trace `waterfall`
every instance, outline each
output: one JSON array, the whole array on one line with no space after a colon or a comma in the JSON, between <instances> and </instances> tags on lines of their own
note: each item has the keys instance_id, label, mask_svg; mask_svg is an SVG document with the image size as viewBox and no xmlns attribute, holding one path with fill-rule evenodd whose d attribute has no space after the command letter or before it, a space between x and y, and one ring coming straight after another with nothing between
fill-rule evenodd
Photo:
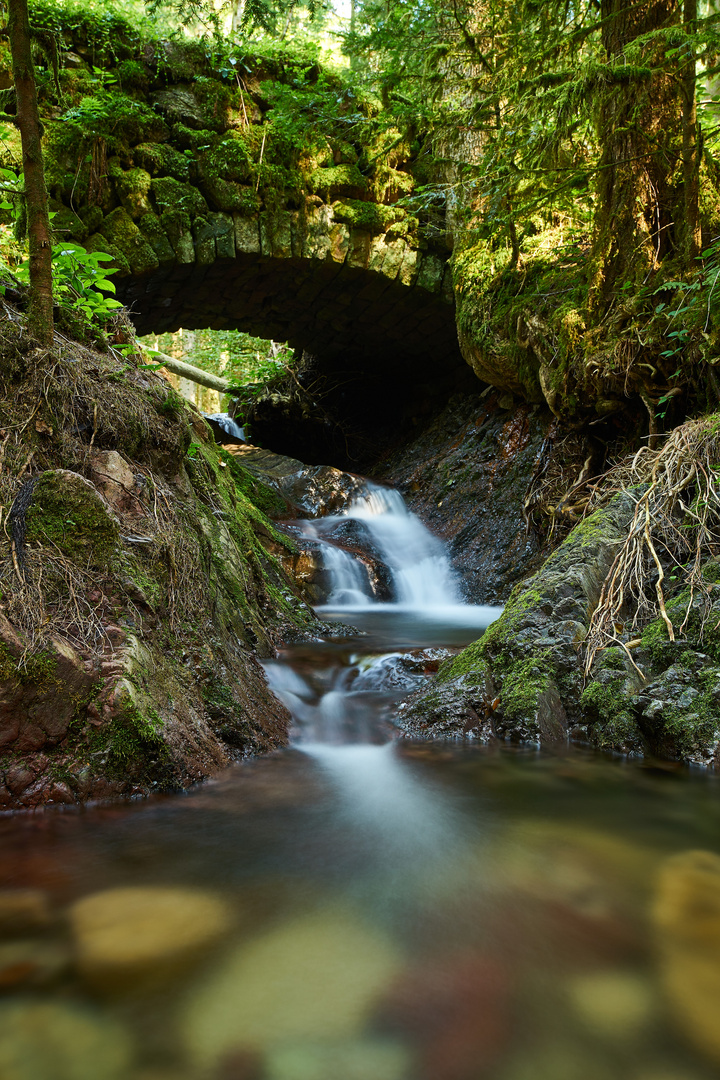
<instances>
[{"instance_id":1,"label":"waterfall","mask_svg":"<svg viewBox=\"0 0 720 1080\"><path fill-rule=\"evenodd\" d=\"M328 766L340 748L365 748L358 759L367 766L375 760L372 752L391 737L393 710L402 699L425 683L423 655L428 646L441 646L440 653L449 656L448 647L464 645L477 638L499 613L497 608L468 605L462 601L444 545L407 508L399 492L367 483L341 513L299 523L303 533L314 541L322 559L327 601L317 609L324 617L351 623L363 633L353 644L354 656L340 648L331 663L319 668L312 649L286 653L286 657L264 662L270 688L286 705L294 719L293 741ZM392 602L375 600L367 563L381 564L380 574L390 571ZM387 774L393 756L377 757ZM342 756L343 767L353 760Z\"/></svg>"},{"instance_id":2,"label":"waterfall","mask_svg":"<svg viewBox=\"0 0 720 1080\"><path fill-rule=\"evenodd\" d=\"M338 515L305 524L312 528L315 538L320 540L343 519L362 522L383 563L390 572L395 600L398 605L419 609L457 605L460 601L452 569L442 542L431 534L416 516L408 510L399 492L368 483L359 496ZM324 563L331 585L327 601L329 607L367 606L371 601L367 572L359 561L333 543L326 541L321 546Z\"/></svg>"},{"instance_id":3,"label":"waterfall","mask_svg":"<svg viewBox=\"0 0 720 1080\"><path fill-rule=\"evenodd\" d=\"M412 607L429 607L458 604L459 597L451 566L442 542L431 534L416 516L408 510L400 493L395 490L368 485L366 491L349 506L345 516L364 522L383 556L383 560L391 571L398 603Z\"/></svg>"}]
</instances>

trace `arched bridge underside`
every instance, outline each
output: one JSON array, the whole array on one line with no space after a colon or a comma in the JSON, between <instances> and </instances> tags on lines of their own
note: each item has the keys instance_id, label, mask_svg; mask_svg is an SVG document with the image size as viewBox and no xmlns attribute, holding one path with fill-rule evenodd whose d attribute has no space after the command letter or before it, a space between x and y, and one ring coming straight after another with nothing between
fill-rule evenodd
<instances>
[{"instance_id":1,"label":"arched bridge underside","mask_svg":"<svg viewBox=\"0 0 720 1080\"><path fill-rule=\"evenodd\" d=\"M288 212L274 215L272 221L217 212L196 223L172 244L165 238L146 236L127 218L121 222L125 256L141 270L117 280L117 295L129 308L139 334L160 333L185 328L239 329L263 337L286 341L320 358L325 368L346 361L359 363L364 370L390 368L395 372L462 366L457 341L449 267L439 253L419 252L400 238L373 235L334 221L331 207L321 206L299 220L299 215ZM110 230L117 244L118 228Z\"/></svg>"}]
</instances>

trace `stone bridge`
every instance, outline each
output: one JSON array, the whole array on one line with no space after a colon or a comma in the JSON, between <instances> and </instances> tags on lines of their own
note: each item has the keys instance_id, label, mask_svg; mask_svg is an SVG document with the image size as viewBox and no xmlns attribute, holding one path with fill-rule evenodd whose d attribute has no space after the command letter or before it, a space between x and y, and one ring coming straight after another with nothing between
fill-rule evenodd
<instances>
[{"instance_id":1,"label":"stone bridge","mask_svg":"<svg viewBox=\"0 0 720 1080\"><path fill-rule=\"evenodd\" d=\"M134 223L124 207L115 210L100 225L100 236L90 238L90 246L100 248L107 236L130 264L130 273L116 280L118 298L128 305L139 334L198 328L237 329L297 346L319 357L371 355L380 361L414 359L419 365L458 353L450 275L446 260L437 252L421 252L403 237L361 230L336 219L332 204L309 205L305 212L280 210L249 217L212 208L191 220L188 228L171 239L147 225L156 221Z\"/></svg>"},{"instance_id":2,"label":"stone bridge","mask_svg":"<svg viewBox=\"0 0 720 1080\"><path fill-rule=\"evenodd\" d=\"M355 121L338 132L315 129L312 113L329 85L341 112L349 93L342 84L299 62L242 56L242 79L232 56L221 71L197 43L142 42L125 23L116 28L112 49L92 40L92 25L76 22L65 34L64 92L71 107L63 114L48 109L48 186L56 213L55 228L92 251L104 250L115 256L117 297L127 304L140 334L197 328L236 329L287 342L321 359L325 367L360 364L368 370L423 373L462 367L456 336L452 288L442 220L431 225L401 203L414 189L418 143L376 121L369 105L353 103ZM111 76L100 100L81 95L100 64Z\"/></svg>"}]
</instances>

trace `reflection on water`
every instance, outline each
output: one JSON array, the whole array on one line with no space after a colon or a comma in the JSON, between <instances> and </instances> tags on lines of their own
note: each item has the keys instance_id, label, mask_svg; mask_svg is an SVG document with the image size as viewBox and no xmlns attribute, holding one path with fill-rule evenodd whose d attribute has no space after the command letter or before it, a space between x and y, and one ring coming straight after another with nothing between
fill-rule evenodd
<instances>
[{"instance_id":1,"label":"reflection on water","mask_svg":"<svg viewBox=\"0 0 720 1080\"><path fill-rule=\"evenodd\" d=\"M187 1080L474 1080L575 1079L700 1080L720 1072L720 803L714 779L676 769L656 770L577 753L564 757L441 746L307 747L231 769L219 780L186 795L132 805L1 819L0 964L0 1078L42 1080Z\"/></svg>"}]
</instances>

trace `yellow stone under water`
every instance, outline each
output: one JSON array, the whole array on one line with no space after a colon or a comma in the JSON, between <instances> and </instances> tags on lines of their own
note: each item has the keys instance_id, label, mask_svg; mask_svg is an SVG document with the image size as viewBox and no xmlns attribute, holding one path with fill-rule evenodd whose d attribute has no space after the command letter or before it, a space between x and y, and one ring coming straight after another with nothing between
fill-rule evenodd
<instances>
[{"instance_id":1,"label":"yellow stone under water","mask_svg":"<svg viewBox=\"0 0 720 1080\"><path fill-rule=\"evenodd\" d=\"M146 981L167 978L184 965L199 957L230 928L233 915L226 901L202 890L154 886L111 889L84 898L71 906L70 917L76 945L78 967L88 981L102 990L124 989Z\"/></svg>"},{"instance_id":2,"label":"yellow stone under water","mask_svg":"<svg viewBox=\"0 0 720 1080\"><path fill-rule=\"evenodd\" d=\"M661 976L671 1015L677 1027L696 1048L716 1063L720 1063L720 856L708 851L686 851L667 860L661 870L653 913L661 956Z\"/></svg>"},{"instance_id":3,"label":"yellow stone under water","mask_svg":"<svg viewBox=\"0 0 720 1080\"><path fill-rule=\"evenodd\" d=\"M621 1042L642 1035L658 1014L656 995L648 979L633 972L616 970L596 972L574 978L570 982L568 988L571 1006L585 1028L601 1038Z\"/></svg>"},{"instance_id":4,"label":"yellow stone under water","mask_svg":"<svg viewBox=\"0 0 720 1080\"><path fill-rule=\"evenodd\" d=\"M400 968L400 959L392 943L346 911L327 909L294 919L239 947L214 976L190 997L182 1025L191 1057L201 1066L207 1066L234 1049L244 1047L260 1049L289 1042L331 1042L355 1037L361 1032L379 996Z\"/></svg>"}]
</instances>

